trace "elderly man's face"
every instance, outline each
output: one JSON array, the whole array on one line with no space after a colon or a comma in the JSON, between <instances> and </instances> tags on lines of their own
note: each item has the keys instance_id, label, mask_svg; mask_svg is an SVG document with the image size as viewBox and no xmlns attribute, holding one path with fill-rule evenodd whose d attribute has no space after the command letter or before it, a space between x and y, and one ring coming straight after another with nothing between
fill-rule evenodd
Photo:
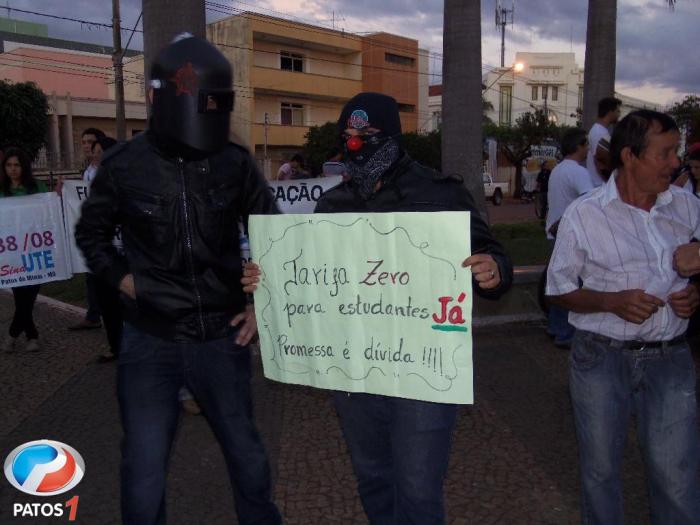
<instances>
[{"instance_id":1,"label":"elderly man's face","mask_svg":"<svg viewBox=\"0 0 700 525\"><path fill-rule=\"evenodd\" d=\"M649 131L647 147L638 158L634 157L629 167L639 188L646 193L657 194L667 190L670 184L672 173L679 167L680 162L676 153L679 147L680 135L678 131L669 131L661 134L656 126Z\"/></svg>"}]
</instances>

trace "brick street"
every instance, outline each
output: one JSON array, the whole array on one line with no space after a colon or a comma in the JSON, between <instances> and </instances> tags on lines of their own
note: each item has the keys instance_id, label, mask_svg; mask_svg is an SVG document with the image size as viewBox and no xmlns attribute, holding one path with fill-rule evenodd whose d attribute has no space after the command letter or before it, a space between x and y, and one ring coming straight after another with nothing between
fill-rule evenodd
<instances>
[{"instance_id":1,"label":"brick street","mask_svg":"<svg viewBox=\"0 0 700 525\"><path fill-rule=\"evenodd\" d=\"M475 333L475 405L461 408L453 443L449 473L445 488L449 524L565 524L578 522L579 494L576 444L567 386L567 352L554 348L539 324L515 324L478 329ZM3 354L0 359L0 450L3 460L12 449L23 442L43 438L60 440L76 448L86 461L86 477L74 491L58 497L33 498L16 491L3 479L0 485L0 524L65 522L67 517L42 520L11 518L12 502L65 502L73 493L80 496L77 523L93 525L119 524L119 446L121 434L115 390L116 364L96 364L95 359L107 346L102 330L71 333L64 328L79 319L74 314L39 303L35 309L43 344L41 352ZM256 417L272 461L276 501L288 524L366 524L357 493L348 455L328 392L276 383L263 378L258 357L253 382ZM224 460L204 417L183 415L171 458L167 497L169 524L215 524L236 523ZM627 523L639 524L649 523L643 471L634 433L630 432L624 468ZM4 333L12 311L11 295L0 293L0 327Z\"/></svg>"}]
</instances>

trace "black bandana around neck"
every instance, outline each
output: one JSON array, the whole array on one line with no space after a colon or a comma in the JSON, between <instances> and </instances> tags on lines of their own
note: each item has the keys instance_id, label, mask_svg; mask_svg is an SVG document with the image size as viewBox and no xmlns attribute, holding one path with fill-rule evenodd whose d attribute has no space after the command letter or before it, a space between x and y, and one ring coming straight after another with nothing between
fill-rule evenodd
<instances>
[{"instance_id":1,"label":"black bandana around neck","mask_svg":"<svg viewBox=\"0 0 700 525\"><path fill-rule=\"evenodd\" d=\"M401 151L398 141L394 137L390 137L374 151L370 152L366 149L368 145L363 146L363 161L360 163L353 161L353 155L349 154L346 164L348 174L351 178L353 185L357 187L359 193L365 200L369 199L374 192L376 185L381 179L383 174L399 159Z\"/></svg>"}]
</instances>

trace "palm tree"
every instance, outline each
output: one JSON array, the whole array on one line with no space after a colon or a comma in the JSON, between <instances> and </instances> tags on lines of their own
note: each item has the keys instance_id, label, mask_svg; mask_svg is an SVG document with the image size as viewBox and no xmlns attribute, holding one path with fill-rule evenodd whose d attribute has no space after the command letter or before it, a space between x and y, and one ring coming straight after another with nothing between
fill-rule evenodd
<instances>
[{"instance_id":1,"label":"palm tree","mask_svg":"<svg viewBox=\"0 0 700 525\"><path fill-rule=\"evenodd\" d=\"M616 26L617 0L589 0L586 41L583 108L583 123L584 129L590 129L597 116L597 104L601 98L614 95L616 56ZM676 0L666 0L667 5L671 8L675 7Z\"/></svg>"},{"instance_id":2,"label":"palm tree","mask_svg":"<svg viewBox=\"0 0 700 525\"><path fill-rule=\"evenodd\" d=\"M177 35L183 32L188 32L199 37L205 38L205 0L142 0L144 40L144 67L145 79L148 84L149 78L150 64L160 50L164 47Z\"/></svg>"},{"instance_id":3,"label":"palm tree","mask_svg":"<svg viewBox=\"0 0 700 525\"><path fill-rule=\"evenodd\" d=\"M444 0L443 71L442 118L442 171L447 174L460 174L464 179L464 184L471 194L481 215L487 218L482 178L483 147L482 142L482 116L483 118L481 83L481 15L480 0Z\"/></svg>"}]
</instances>

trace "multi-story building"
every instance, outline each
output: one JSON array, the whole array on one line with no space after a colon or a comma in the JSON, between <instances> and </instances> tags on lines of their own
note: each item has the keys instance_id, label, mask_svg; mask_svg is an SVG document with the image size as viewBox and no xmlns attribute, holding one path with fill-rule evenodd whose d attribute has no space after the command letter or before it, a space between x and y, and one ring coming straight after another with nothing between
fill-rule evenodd
<instances>
[{"instance_id":1,"label":"multi-story building","mask_svg":"<svg viewBox=\"0 0 700 525\"><path fill-rule=\"evenodd\" d=\"M207 38L227 56L233 65L236 99L232 122L233 137L251 149L264 166L267 177L274 177L280 164L300 150L310 126L336 122L343 105L353 96L362 91L378 91L391 95L398 100L404 131L417 131L421 124L421 116L427 112L427 55L419 50L418 41L385 33L379 33L361 37L344 32L251 13L244 13L211 23L207 28Z\"/></svg>"},{"instance_id":2,"label":"multi-story building","mask_svg":"<svg viewBox=\"0 0 700 525\"><path fill-rule=\"evenodd\" d=\"M524 113L539 109L546 111L552 121L561 124L575 126L580 117L583 100L584 69L577 65L574 53L539 53L517 52L514 63L521 65L522 69L513 67L495 68L482 78L484 99L493 107L485 115L497 124L511 125ZM615 94L622 102L622 116L638 108L660 109L662 105L616 93ZM431 129L438 127L441 120L441 86L430 86L430 110L433 116L433 125Z\"/></svg>"},{"instance_id":3,"label":"multi-story building","mask_svg":"<svg viewBox=\"0 0 700 525\"><path fill-rule=\"evenodd\" d=\"M16 82L34 82L47 95L49 104L49 128L46 150L42 152L37 162L40 168L63 169L74 169L81 166L83 161L79 146L82 130L89 127L97 127L114 137L116 128L112 60L110 47L49 38L47 25L0 18L0 79ZM129 136L145 128L146 114L143 92L142 65L141 76L126 73L125 81L128 86L135 86L140 95L128 97L126 105L127 129ZM127 52L127 60L134 60L134 52Z\"/></svg>"}]
</instances>

